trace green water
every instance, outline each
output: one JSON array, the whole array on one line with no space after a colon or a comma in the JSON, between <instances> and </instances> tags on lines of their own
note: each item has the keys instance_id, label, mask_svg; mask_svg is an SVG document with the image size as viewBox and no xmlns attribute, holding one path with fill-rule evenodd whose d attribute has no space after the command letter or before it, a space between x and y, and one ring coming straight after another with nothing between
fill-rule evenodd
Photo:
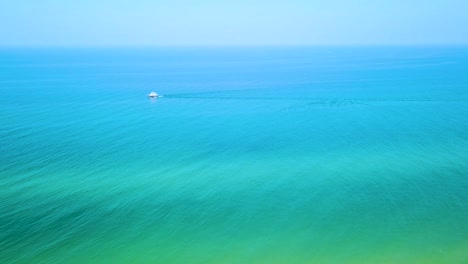
<instances>
[{"instance_id":1,"label":"green water","mask_svg":"<svg viewBox=\"0 0 468 264\"><path fill-rule=\"evenodd\" d=\"M460 47L407 48L267 48L191 49L70 49L58 50L36 49L0 50L0 263L468 263L468 56L468 49ZM165 96L157 99L145 98L153 90Z\"/></svg>"}]
</instances>

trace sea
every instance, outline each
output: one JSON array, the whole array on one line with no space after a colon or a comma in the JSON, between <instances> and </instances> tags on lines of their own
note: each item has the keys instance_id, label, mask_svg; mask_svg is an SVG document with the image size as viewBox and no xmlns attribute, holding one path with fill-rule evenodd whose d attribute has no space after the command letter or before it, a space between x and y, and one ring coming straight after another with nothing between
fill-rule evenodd
<instances>
[{"instance_id":1,"label":"sea","mask_svg":"<svg viewBox=\"0 0 468 264\"><path fill-rule=\"evenodd\" d=\"M97 47L93 48L5 47L0 49L0 263L97 263L201 263L276 263L361 264L365 263L468 264L468 46L379 46L357 47L307 47ZM147 98L152 90L163 96L158 98Z\"/></svg>"}]
</instances>

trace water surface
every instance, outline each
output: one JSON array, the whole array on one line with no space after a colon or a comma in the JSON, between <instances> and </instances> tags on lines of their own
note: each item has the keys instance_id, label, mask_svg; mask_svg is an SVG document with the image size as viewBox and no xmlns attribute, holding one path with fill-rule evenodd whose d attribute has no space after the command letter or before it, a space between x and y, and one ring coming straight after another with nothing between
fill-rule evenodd
<instances>
[{"instance_id":1,"label":"water surface","mask_svg":"<svg viewBox=\"0 0 468 264\"><path fill-rule=\"evenodd\" d=\"M427 263L467 263L468 253L468 49L460 47L354 48L324 48L313 48L41 49L4 49L0 51L0 259L2 263ZM154 100L146 98L151 89L165 96Z\"/></svg>"}]
</instances>

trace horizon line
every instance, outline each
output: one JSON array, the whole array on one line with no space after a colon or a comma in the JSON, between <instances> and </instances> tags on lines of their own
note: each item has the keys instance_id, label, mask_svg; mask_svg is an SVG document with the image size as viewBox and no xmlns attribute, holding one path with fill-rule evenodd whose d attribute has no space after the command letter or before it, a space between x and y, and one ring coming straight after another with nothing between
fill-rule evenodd
<instances>
[{"instance_id":1,"label":"horizon line","mask_svg":"<svg viewBox=\"0 0 468 264\"><path fill-rule=\"evenodd\" d=\"M468 43L384 43L371 43L353 44L349 43L347 44L136 44L132 45L114 44L97 44L92 45L88 44L71 45L45 44L0 44L0 48L257 48L263 48L261 47L270 48L295 47L299 48L316 47L468 47Z\"/></svg>"}]
</instances>

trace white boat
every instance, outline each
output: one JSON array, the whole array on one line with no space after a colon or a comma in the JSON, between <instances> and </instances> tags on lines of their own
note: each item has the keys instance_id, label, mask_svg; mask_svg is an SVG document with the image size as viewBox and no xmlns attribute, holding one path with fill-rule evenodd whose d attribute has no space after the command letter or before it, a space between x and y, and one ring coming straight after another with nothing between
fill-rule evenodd
<instances>
[{"instance_id":1,"label":"white boat","mask_svg":"<svg viewBox=\"0 0 468 264\"><path fill-rule=\"evenodd\" d=\"M160 97L159 96L156 92L152 92L146 95L149 97L154 98Z\"/></svg>"}]
</instances>

